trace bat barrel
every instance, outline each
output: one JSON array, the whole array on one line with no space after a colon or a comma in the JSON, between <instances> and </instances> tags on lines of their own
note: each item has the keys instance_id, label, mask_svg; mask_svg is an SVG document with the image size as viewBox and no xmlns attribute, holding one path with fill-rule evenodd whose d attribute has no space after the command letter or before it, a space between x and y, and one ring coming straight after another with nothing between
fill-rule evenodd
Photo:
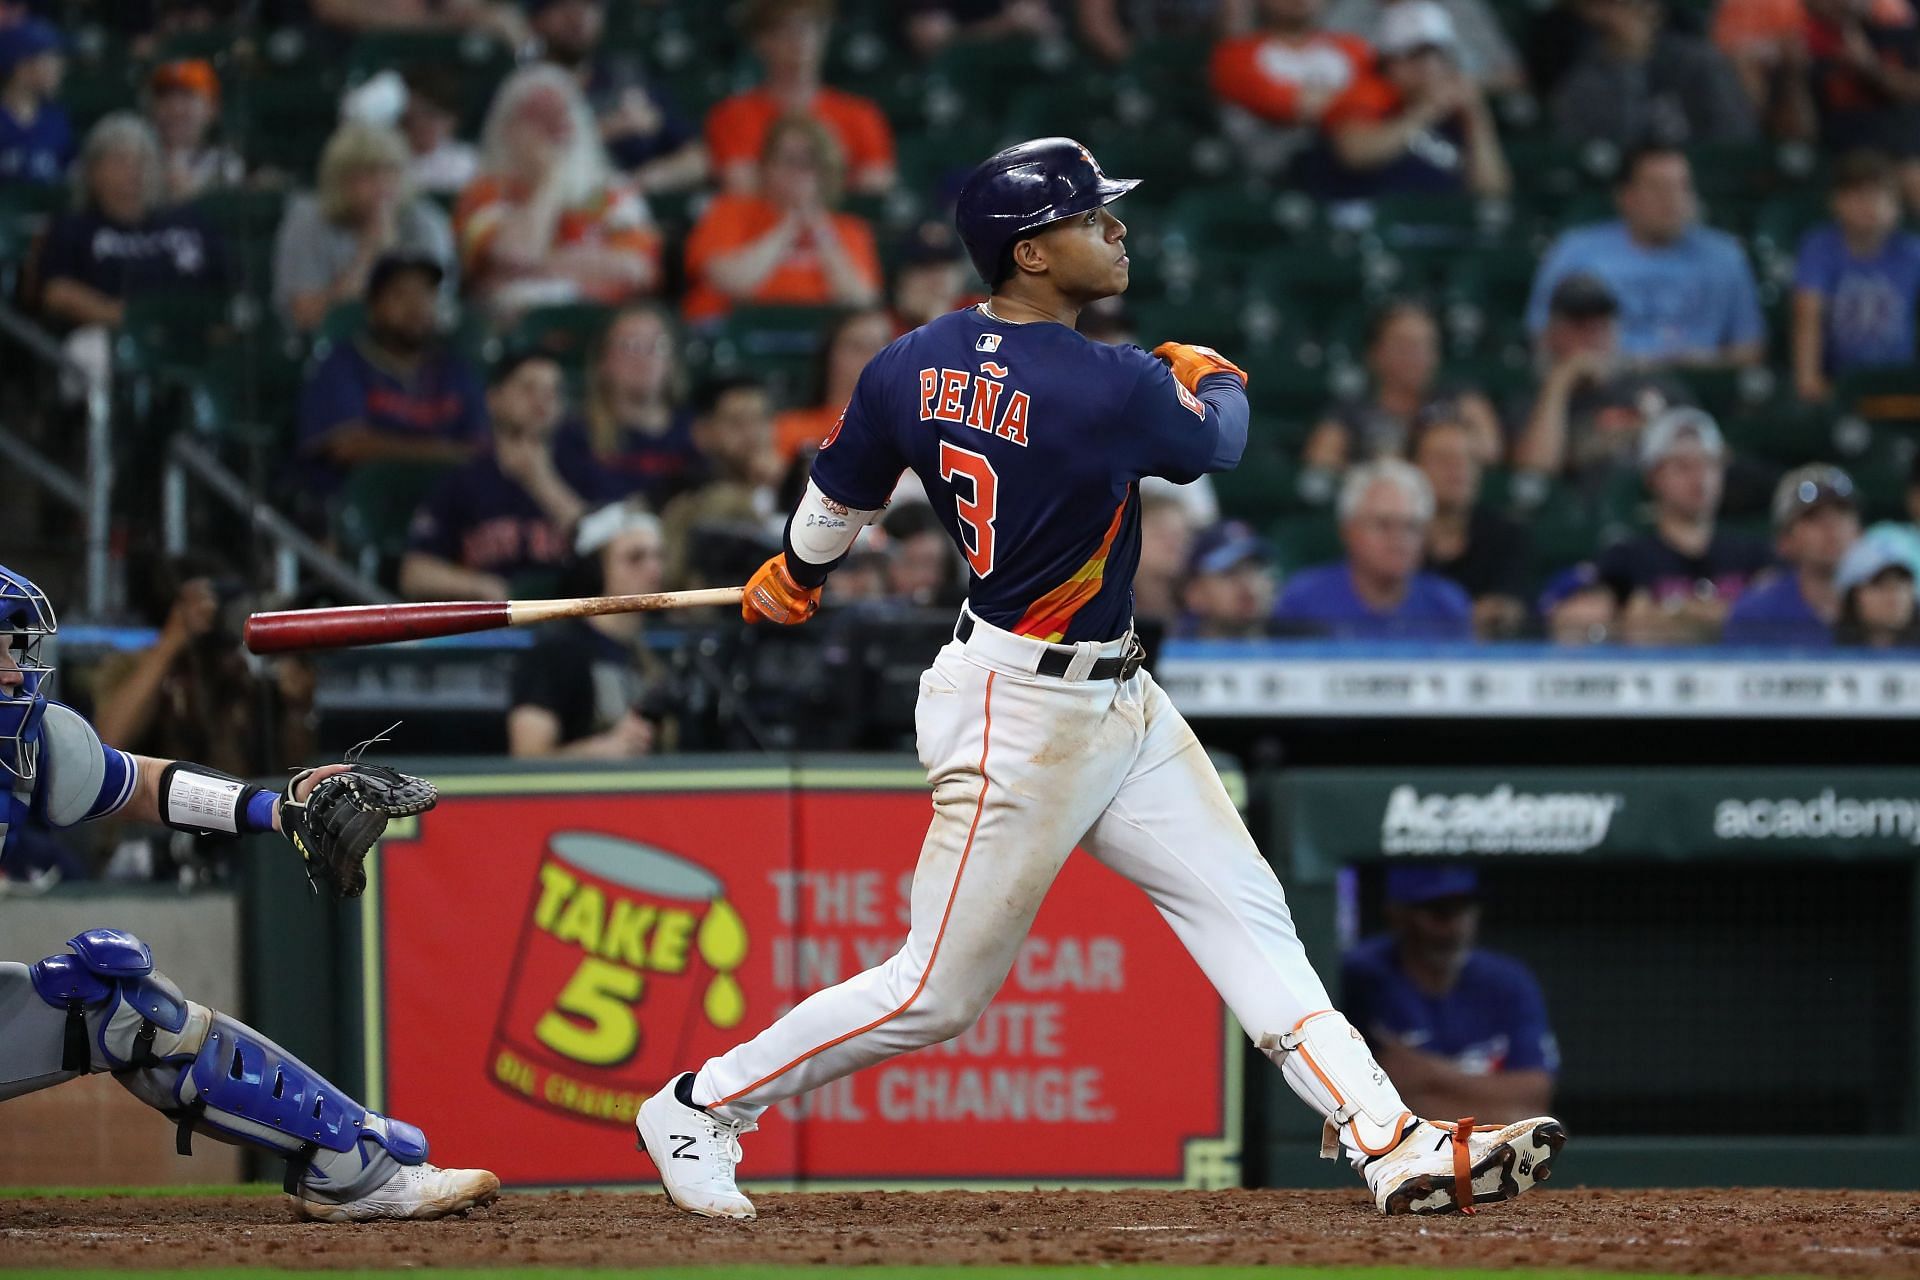
<instances>
[{"instance_id":1,"label":"bat barrel","mask_svg":"<svg viewBox=\"0 0 1920 1280\"><path fill-rule=\"evenodd\" d=\"M499 601L452 602L351 606L338 608L262 613L247 618L243 638L248 649L256 655L390 643L481 631L510 625L509 604Z\"/></svg>"}]
</instances>

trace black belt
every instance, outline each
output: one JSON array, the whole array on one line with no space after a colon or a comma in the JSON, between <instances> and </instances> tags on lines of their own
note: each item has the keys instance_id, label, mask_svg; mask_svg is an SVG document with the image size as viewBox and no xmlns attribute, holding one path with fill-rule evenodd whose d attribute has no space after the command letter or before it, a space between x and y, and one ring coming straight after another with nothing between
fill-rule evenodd
<instances>
[{"instance_id":1,"label":"black belt","mask_svg":"<svg viewBox=\"0 0 1920 1280\"><path fill-rule=\"evenodd\" d=\"M1129 679L1144 665L1145 652L1137 637L1129 632L1123 654L1097 659L1086 676L1086 680ZM1064 678L1075 655L1049 647L1043 653L1036 669L1037 674L1054 678ZM956 638L964 645L974 632L974 619L971 614L962 613L956 631Z\"/></svg>"}]
</instances>

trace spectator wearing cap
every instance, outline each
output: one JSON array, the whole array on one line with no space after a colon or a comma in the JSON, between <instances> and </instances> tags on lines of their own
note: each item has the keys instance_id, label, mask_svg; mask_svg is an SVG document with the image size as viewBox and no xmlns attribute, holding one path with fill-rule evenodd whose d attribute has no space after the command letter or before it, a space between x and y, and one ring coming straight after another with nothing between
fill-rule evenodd
<instances>
[{"instance_id":1,"label":"spectator wearing cap","mask_svg":"<svg viewBox=\"0 0 1920 1280\"><path fill-rule=\"evenodd\" d=\"M1544 586L1536 602L1536 610L1542 620L1546 638L1553 644L1565 646L1596 645L1609 639L1615 626L1619 608L1614 592L1593 562L1583 562L1553 575Z\"/></svg>"},{"instance_id":2,"label":"spectator wearing cap","mask_svg":"<svg viewBox=\"0 0 1920 1280\"><path fill-rule=\"evenodd\" d=\"M363 298L372 264L389 250L430 257L451 273L454 255L452 235L446 215L430 201L414 196L406 180L411 153L401 136L387 127L351 120L336 129L320 155L315 192L296 194L289 202L274 240L273 302L287 323L300 333L315 333L336 306Z\"/></svg>"},{"instance_id":3,"label":"spectator wearing cap","mask_svg":"<svg viewBox=\"0 0 1920 1280\"><path fill-rule=\"evenodd\" d=\"M195 58L166 61L154 69L147 82L146 113L159 138L166 175L167 203L184 203L211 189L240 185L247 173L244 160L234 149L208 141L219 114L220 83L210 61Z\"/></svg>"},{"instance_id":4,"label":"spectator wearing cap","mask_svg":"<svg viewBox=\"0 0 1920 1280\"><path fill-rule=\"evenodd\" d=\"M625 613L562 621L540 630L533 647L515 661L507 729L509 754L519 758L631 759L656 753L670 744L674 730L671 671L646 641L644 613ZM624 501L597 509L580 520L573 550L579 559L579 595L646 594L662 589L664 540L658 519L638 503Z\"/></svg>"},{"instance_id":5,"label":"spectator wearing cap","mask_svg":"<svg viewBox=\"0 0 1920 1280\"><path fill-rule=\"evenodd\" d=\"M669 99L650 81L638 56L606 50L602 43L606 19L606 0L527 0L528 18L545 60L566 70L575 78L599 126L600 138L611 160L643 192L682 190L702 183L707 173L706 154L697 130L677 112Z\"/></svg>"},{"instance_id":6,"label":"spectator wearing cap","mask_svg":"<svg viewBox=\"0 0 1920 1280\"><path fill-rule=\"evenodd\" d=\"M399 574L400 593L412 600L507 599L513 595L552 592L570 557L577 524L600 493L601 477L583 437L562 427L565 385L559 364L542 352L521 350L504 355L491 369L487 396L491 449L447 474L414 514Z\"/></svg>"},{"instance_id":7,"label":"spectator wearing cap","mask_svg":"<svg viewBox=\"0 0 1920 1280\"><path fill-rule=\"evenodd\" d=\"M395 252L382 255L369 270L363 326L334 342L307 379L298 410L298 437L302 491L324 498L336 493L348 469L373 462L459 463L470 459L488 438L485 397L479 376L468 363L440 340L436 306L444 268L432 257Z\"/></svg>"},{"instance_id":8,"label":"spectator wearing cap","mask_svg":"<svg viewBox=\"0 0 1920 1280\"><path fill-rule=\"evenodd\" d=\"M612 491L641 497L655 511L696 479L700 458L693 439L693 416L685 401L685 377L677 335L671 316L661 304L649 302L626 306L611 319L596 344L588 362L585 422L594 457Z\"/></svg>"},{"instance_id":9,"label":"spectator wearing cap","mask_svg":"<svg viewBox=\"0 0 1920 1280\"><path fill-rule=\"evenodd\" d=\"M1728 614L1722 637L1725 644L1823 648L1833 644L1833 629L1839 615L1842 592L1836 577L1847 552L1861 536L1858 510L1851 479L1836 467L1816 463L1788 472L1775 490L1772 511L1779 556L1785 567L1741 596Z\"/></svg>"},{"instance_id":10,"label":"spectator wearing cap","mask_svg":"<svg viewBox=\"0 0 1920 1280\"><path fill-rule=\"evenodd\" d=\"M894 138L884 113L872 100L825 85L823 75L832 10L831 0L749 0L743 20L753 51L766 76L762 84L722 100L709 111L704 130L708 159L724 191L739 193L759 190L767 175L761 161L768 149L768 136L777 121L796 113L814 120L832 137L843 163L846 188L853 193L882 193L892 188L896 180Z\"/></svg>"},{"instance_id":11,"label":"spectator wearing cap","mask_svg":"<svg viewBox=\"0 0 1920 1280\"><path fill-rule=\"evenodd\" d=\"M827 327L818 356L813 404L779 413L775 423L775 447L783 460L790 462L805 449L816 449L833 429L849 401L858 378L869 361L891 342L895 335L886 311L873 308L846 312L835 318Z\"/></svg>"},{"instance_id":12,"label":"spectator wearing cap","mask_svg":"<svg viewBox=\"0 0 1920 1280\"><path fill-rule=\"evenodd\" d=\"M1915 572L1896 546L1869 533L1857 541L1842 560L1835 580L1842 597L1835 628L1836 645L1884 649L1920 647L1920 618L1916 617Z\"/></svg>"},{"instance_id":13,"label":"spectator wearing cap","mask_svg":"<svg viewBox=\"0 0 1920 1280\"><path fill-rule=\"evenodd\" d=\"M1473 606L1466 592L1455 582L1421 569L1427 535L1435 513L1434 492L1421 471L1404 461L1389 459L1366 464L1349 471L1338 501L1340 535L1347 552L1345 561L1303 570L1292 577L1282 594L1274 617L1283 623L1313 628L1331 636L1359 639L1412 638L1431 640L1464 640L1472 638Z\"/></svg>"},{"instance_id":14,"label":"spectator wearing cap","mask_svg":"<svg viewBox=\"0 0 1920 1280\"><path fill-rule=\"evenodd\" d=\"M1482 468L1474 452L1471 430L1455 415L1438 413L1416 426L1410 458L1427 480L1434 497L1434 513L1426 533L1424 569L1459 585L1471 599L1475 634L1485 639L1510 637L1518 633L1527 616L1525 602L1529 546L1526 528L1480 502Z\"/></svg>"},{"instance_id":15,"label":"spectator wearing cap","mask_svg":"<svg viewBox=\"0 0 1920 1280\"><path fill-rule=\"evenodd\" d=\"M1209 77L1213 93L1223 106L1223 124L1241 150L1262 171L1277 170L1312 141L1323 115L1372 76L1373 53L1366 41L1351 33L1325 30L1321 23L1322 0L1257 0L1257 28L1249 33L1226 36L1216 44L1210 58Z\"/></svg>"},{"instance_id":16,"label":"spectator wearing cap","mask_svg":"<svg viewBox=\"0 0 1920 1280\"><path fill-rule=\"evenodd\" d=\"M1525 425L1513 449L1515 470L1569 482L1588 491L1603 490L1616 475L1635 468L1644 424L1667 407L1689 403L1688 391L1670 376L1624 361L1619 350L1619 303L1612 290L1599 277L1582 273L1560 279L1549 296L1547 320L1538 343L1538 365L1545 370L1521 415Z\"/></svg>"},{"instance_id":17,"label":"spectator wearing cap","mask_svg":"<svg viewBox=\"0 0 1920 1280\"><path fill-rule=\"evenodd\" d=\"M864 218L836 210L841 195L843 168L833 136L810 116L785 116L764 132L763 176L757 193L719 195L709 204L688 238L685 251L688 286L682 309L687 321L704 324L724 317L735 304L870 307L879 301L882 273L872 230Z\"/></svg>"},{"instance_id":18,"label":"spectator wearing cap","mask_svg":"<svg viewBox=\"0 0 1920 1280\"><path fill-rule=\"evenodd\" d=\"M55 100L65 71L64 42L54 26L30 16L0 31L0 185L52 186L62 181L75 150L69 115Z\"/></svg>"},{"instance_id":19,"label":"spectator wearing cap","mask_svg":"<svg viewBox=\"0 0 1920 1280\"><path fill-rule=\"evenodd\" d=\"M1182 590L1199 527L1186 502L1176 494L1159 491L1143 491L1140 500L1140 551L1134 579L1134 616L1143 624L1155 624L1167 631L1178 629L1183 609ZM1270 580L1258 616L1265 617L1270 610L1276 587Z\"/></svg>"},{"instance_id":20,"label":"spectator wearing cap","mask_svg":"<svg viewBox=\"0 0 1920 1280\"><path fill-rule=\"evenodd\" d=\"M1319 123L1327 143L1324 165L1308 159L1301 180L1325 199L1361 200L1398 195L1465 193L1484 198L1505 196L1513 185L1493 115L1478 85L1459 67L1457 34L1446 10L1434 0L1398 0L1383 11L1377 46L1377 73L1360 81L1327 108Z\"/></svg>"},{"instance_id":21,"label":"spectator wearing cap","mask_svg":"<svg viewBox=\"0 0 1920 1280\"><path fill-rule=\"evenodd\" d=\"M1200 639L1234 639L1257 638L1268 634L1279 581L1265 543L1242 521L1225 521L1203 530L1191 539L1191 551L1186 567L1186 581L1181 593L1184 611L1177 624L1178 635Z\"/></svg>"},{"instance_id":22,"label":"spectator wearing cap","mask_svg":"<svg viewBox=\"0 0 1920 1280\"><path fill-rule=\"evenodd\" d=\"M1551 295L1565 277L1582 273L1597 277L1610 289L1620 305L1620 350L1628 359L1645 364L1753 364L1763 358L1766 336L1755 280L1739 242L1730 235L1701 225L1690 164L1684 152L1670 146L1649 145L1630 152L1623 160L1613 187L1618 220L1565 230L1548 250L1534 279L1526 320L1536 340L1546 328Z\"/></svg>"},{"instance_id":23,"label":"spectator wearing cap","mask_svg":"<svg viewBox=\"0 0 1920 1280\"><path fill-rule=\"evenodd\" d=\"M1717 524L1727 462L1724 438L1711 416L1695 408L1678 408L1664 412L1648 424L1640 443L1640 471L1653 505L1653 529L1605 548L1596 561L1598 575L1614 592L1624 637L1638 643L1708 643L1717 636L1731 606L1774 559L1763 541L1720 529Z\"/></svg>"},{"instance_id":24,"label":"spectator wearing cap","mask_svg":"<svg viewBox=\"0 0 1920 1280\"><path fill-rule=\"evenodd\" d=\"M921 58L929 58L950 45L961 42L1007 40L1047 40L1059 37L1061 23L1048 0L905 0L904 33L908 44Z\"/></svg>"},{"instance_id":25,"label":"spectator wearing cap","mask_svg":"<svg viewBox=\"0 0 1920 1280\"><path fill-rule=\"evenodd\" d=\"M482 130L482 170L460 197L455 212L456 234L469 292L505 323L530 307L584 302L613 306L656 291L661 283L660 239L644 197L613 170L592 115L575 79L559 67L535 64L517 69L497 90Z\"/></svg>"},{"instance_id":26,"label":"spectator wearing cap","mask_svg":"<svg viewBox=\"0 0 1920 1280\"><path fill-rule=\"evenodd\" d=\"M1484 1122L1503 1123L1548 1112L1560 1058L1538 981L1521 961L1477 946L1482 909L1477 874L1458 865L1391 867L1386 871L1385 933L1358 943L1342 960L1341 1005L1411 1109L1421 1115L1471 1115Z\"/></svg>"},{"instance_id":27,"label":"spectator wearing cap","mask_svg":"<svg viewBox=\"0 0 1920 1280\"><path fill-rule=\"evenodd\" d=\"M1415 424L1427 416L1456 416L1470 431L1476 459L1484 465L1499 461L1503 443L1496 413L1487 398L1476 389L1444 381L1439 324L1430 309L1420 302L1401 299L1389 302L1371 315L1366 332L1363 360L1370 380L1363 394L1337 403L1307 438L1302 454L1301 495L1310 502L1323 503L1332 498L1339 473L1348 466L1381 458L1404 457Z\"/></svg>"},{"instance_id":28,"label":"spectator wearing cap","mask_svg":"<svg viewBox=\"0 0 1920 1280\"><path fill-rule=\"evenodd\" d=\"M403 78L406 96L396 125L409 146L408 179L416 191L435 196L456 196L478 175L479 149L459 137L460 99L456 75L437 65L410 68Z\"/></svg>"},{"instance_id":29,"label":"spectator wearing cap","mask_svg":"<svg viewBox=\"0 0 1920 1280\"><path fill-rule=\"evenodd\" d=\"M890 297L895 336L901 335L979 298L969 291L971 271L953 228L946 222L929 221L919 224L903 238L896 252Z\"/></svg>"},{"instance_id":30,"label":"spectator wearing cap","mask_svg":"<svg viewBox=\"0 0 1920 1280\"><path fill-rule=\"evenodd\" d=\"M1518 90L1525 85L1518 53L1502 26L1499 16L1485 0L1439 0L1457 35L1457 49L1461 70L1488 93ZM1324 24L1329 32L1348 32L1370 43L1377 43L1386 15L1402 0L1332 0L1325 13Z\"/></svg>"},{"instance_id":31,"label":"spectator wearing cap","mask_svg":"<svg viewBox=\"0 0 1920 1280\"><path fill-rule=\"evenodd\" d=\"M96 377L105 378L108 366L106 332L120 328L128 301L189 293L220 293L230 286L230 265L224 240L190 211L166 207L160 145L150 125L135 112L116 112L101 119L87 134L76 171L80 208L53 218L38 249L31 274L39 283L41 309L49 321L70 333L69 350Z\"/></svg>"},{"instance_id":32,"label":"spectator wearing cap","mask_svg":"<svg viewBox=\"0 0 1920 1280\"><path fill-rule=\"evenodd\" d=\"M1605 140L1622 149L1650 139L1673 147L1746 141L1757 135L1753 106L1732 64L1703 37L1671 28L1662 0L1579 0L1574 7L1591 34L1584 51L1561 80L1551 102L1556 135L1571 145Z\"/></svg>"},{"instance_id":33,"label":"spectator wearing cap","mask_svg":"<svg viewBox=\"0 0 1920 1280\"><path fill-rule=\"evenodd\" d=\"M1893 168L1883 155L1858 151L1842 158L1833 171L1830 201L1834 221L1809 231L1800 243L1796 268L1792 335L1795 388L1803 400L1820 401L1831 395L1830 378L1856 369L1912 363L1920 358L1916 345L1916 311L1920 306L1920 236L1900 230L1900 206Z\"/></svg>"}]
</instances>

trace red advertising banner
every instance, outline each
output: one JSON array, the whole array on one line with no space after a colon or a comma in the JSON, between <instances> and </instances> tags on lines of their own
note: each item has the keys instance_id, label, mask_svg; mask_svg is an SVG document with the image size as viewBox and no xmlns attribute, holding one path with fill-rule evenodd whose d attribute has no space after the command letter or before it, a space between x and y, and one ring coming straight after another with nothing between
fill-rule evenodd
<instances>
[{"instance_id":1,"label":"red advertising banner","mask_svg":"<svg viewBox=\"0 0 1920 1280\"><path fill-rule=\"evenodd\" d=\"M827 774L760 767L443 777L441 805L383 842L367 901L368 1069L375 1104L427 1130L437 1161L491 1167L510 1185L651 1183L652 1167L634 1148L633 1111L663 1081L752 1035L801 998L885 960L906 934L909 883L930 807L918 772L873 766ZM741 1180L751 1185L1020 1183L1231 1185L1238 1175L1237 1034L1212 990L1140 891L1079 853L1060 875L1000 995L970 1032L774 1108L749 1140Z\"/></svg>"}]
</instances>

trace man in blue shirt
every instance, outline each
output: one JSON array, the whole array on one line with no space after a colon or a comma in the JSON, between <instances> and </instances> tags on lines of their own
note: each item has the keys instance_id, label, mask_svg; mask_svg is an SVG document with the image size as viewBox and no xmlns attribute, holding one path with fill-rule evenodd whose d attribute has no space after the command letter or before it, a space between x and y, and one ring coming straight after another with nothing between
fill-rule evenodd
<instances>
[{"instance_id":1,"label":"man in blue shirt","mask_svg":"<svg viewBox=\"0 0 1920 1280\"><path fill-rule=\"evenodd\" d=\"M1565 277L1579 272L1594 275L1610 288L1620 303L1620 351L1627 357L1653 363L1751 364L1764 357L1765 333L1754 277L1736 238L1700 225L1689 163L1684 151L1651 145L1631 153L1623 160L1614 191L1619 220L1567 230L1550 247L1534 280L1527 316L1529 330L1537 339L1546 327L1553 288Z\"/></svg>"},{"instance_id":2,"label":"man in blue shirt","mask_svg":"<svg viewBox=\"0 0 1920 1280\"><path fill-rule=\"evenodd\" d=\"M1906 364L1916 360L1916 307L1920 305L1920 237L1900 230L1900 203L1894 168L1883 156L1857 152L1836 164L1830 201L1835 221L1809 231L1800 244L1795 276L1793 347L1796 388L1803 399L1823 400L1829 392L1828 377L1857 368Z\"/></svg>"},{"instance_id":3,"label":"man in blue shirt","mask_svg":"<svg viewBox=\"0 0 1920 1280\"><path fill-rule=\"evenodd\" d=\"M62 181L74 153L71 126L65 110L52 100L58 92L65 71L60 34L44 21L32 18L0 31L0 186L53 185Z\"/></svg>"},{"instance_id":4,"label":"man in blue shirt","mask_svg":"<svg viewBox=\"0 0 1920 1280\"><path fill-rule=\"evenodd\" d=\"M1777 485L1772 507L1779 555L1788 568L1742 595L1728 615L1721 640L1728 645L1786 645L1817 648L1831 647L1841 594L1835 579L1841 562L1861 533L1852 480L1836 467L1816 463L1790 471Z\"/></svg>"},{"instance_id":5,"label":"man in blue shirt","mask_svg":"<svg viewBox=\"0 0 1920 1280\"><path fill-rule=\"evenodd\" d=\"M1413 638L1432 640L1467 640L1472 638L1472 603L1464 590L1453 581L1421 571L1427 529L1433 517L1434 498L1424 474L1404 461L1386 459L1352 469L1343 487L1338 506L1347 560L1301 571L1286 585L1274 614L1278 622L1311 625L1333 636L1358 639Z\"/></svg>"},{"instance_id":6,"label":"man in blue shirt","mask_svg":"<svg viewBox=\"0 0 1920 1280\"><path fill-rule=\"evenodd\" d=\"M428 255L393 252L380 257L370 270L365 296L366 330L337 343L308 379L300 404L298 448L305 459L301 478L306 491L325 496L337 491L348 469L361 463L390 461L458 463L472 457L488 435L485 399L478 375L465 360L438 342L437 299L443 267Z\"/></svg>"},{"instance_id":7,"label":"man in blue shirt","mask_svg":"<svg viewBox=\"0 0 1920 1280\"><path fill-rule=\"evenodd\" d=\"M1386 887L1388 933L1360 942L1342 961L1343 1000L1353 1024L1365 1035L1377 1061L1420 1114L1472 1115L1482 1122L1497 1123L1546 1109L1560 1060L1537 981L1520 961L1475 946L1480 915L1477 875L1469 867L1422 865L1389 869Z\"/></svg>"}]
</instances>

